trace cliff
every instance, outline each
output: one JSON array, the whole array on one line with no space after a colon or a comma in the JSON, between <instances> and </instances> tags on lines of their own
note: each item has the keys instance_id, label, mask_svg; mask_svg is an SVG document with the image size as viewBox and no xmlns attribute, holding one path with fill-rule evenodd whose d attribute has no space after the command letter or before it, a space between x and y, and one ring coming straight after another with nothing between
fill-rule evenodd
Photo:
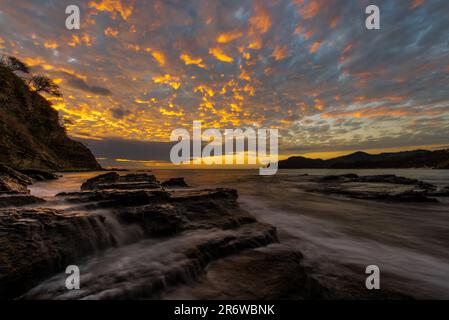
<instances>
[{"instance_id":1,"label":"cliff","mask_svg":"<svg viewBox=\"0 0 449 320\"><path fill-rule=\"evenodd\" d=\"M59 122L58 112L52 108L50 102L37 93L30 91L24 81L6 68L0 65L0 164L4 164L17 169L31 169L64 170L99 169L101 168L89 149L82 144L69 138Z\"/></svg>"}]
</instances>

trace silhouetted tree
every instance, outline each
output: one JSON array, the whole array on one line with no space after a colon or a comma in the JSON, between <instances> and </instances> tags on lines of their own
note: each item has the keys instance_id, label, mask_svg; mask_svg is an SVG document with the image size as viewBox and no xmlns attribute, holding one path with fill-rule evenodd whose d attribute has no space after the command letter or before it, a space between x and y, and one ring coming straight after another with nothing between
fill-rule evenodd
<instances>
[{"instance_id":1,"label":"silhouetted tree","mask_svg":"<svg viewBox=\"0 0 449 320\"><path fill-rule=\"evenodd\" d=\"M31 79L30 84L35 91L36 92L45 92L49 94L57 97L61 97L63 95L62 94L58 85L54 83L51 79L45 76L33 76Z\"/></svg>"},{"instance_id":2,"label":"silhouetted tree","mask_svg":"<svg viewBox=\"0 0 449 320\"><path fill-rule=\"evenodd\" d=\"M3 63L7 68L13 72L19 71L20 72L27 74L29 74L30 71L28 66L23 62L17 58L12 56L6 56L8 57L3 57Z\"/></svg>"}]
</instances>

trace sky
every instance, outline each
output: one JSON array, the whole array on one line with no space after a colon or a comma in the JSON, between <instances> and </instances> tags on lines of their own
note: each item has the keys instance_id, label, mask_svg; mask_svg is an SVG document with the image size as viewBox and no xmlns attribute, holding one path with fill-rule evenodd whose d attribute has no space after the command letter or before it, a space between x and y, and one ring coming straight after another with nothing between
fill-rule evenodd
<instances>
[{"instance_id":1,"label":"sky","mask_svg":"<svg viewBox=\"0 0 449 320\"><path fill-rule=\"evenodd\" d=\"M193 120L202 120L204 128L278 128L280 135L280 151L283 157L299 154L324 158L359 150L375 152L449 146L449 0L347 0L206 0L27 0L0 0L0 53L16 56L31 66L33 72L50 76L61 88L64 98L51 98L54 108L59 111L71 137L85 142L100 160L134 161L149 164L167 159L170 132L177 128L191 129ZM78 5L81 11L81 30L66 30L65 25L65 8L72 4ZM381 30L365 29L365 7L376 4L381 10Z\"/></svg>"}]
</instances>

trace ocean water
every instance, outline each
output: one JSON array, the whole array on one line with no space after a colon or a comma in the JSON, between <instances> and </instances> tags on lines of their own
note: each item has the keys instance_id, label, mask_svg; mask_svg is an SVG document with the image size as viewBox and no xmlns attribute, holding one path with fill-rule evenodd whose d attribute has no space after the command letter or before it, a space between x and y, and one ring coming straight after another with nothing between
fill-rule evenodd
<instances>
[{"instance_id":1,"label":"ocean water","mask_svg":"<svg viewBox=\"0 0 449 320\"><path fill-rule=\"evenodd\" d=\"M336 278L363 279L367 265L378 265L381 273L381 286L420 298L449 298L449 209L449 203L444 201L437 204L417 204L385 203L344 198L305 192L298 187L302 174L316 175L354 173L361 175L382 174L391 174L418 179L438 185L449 185L449 170L280 170L276 176L259 176L257 170L156 170L152 172L160 181L172 177L184 177L187 183L195 188L230 187L238 189L240 206L258 218L277 227L280 243L304 254L306 264L312 267L318 279L331 284ZM109 250L101 255L90 258L83 266L87 279L92 279L87 296L91 298L104 298L118 290L117 283L111 280L111 274L121 274L124 280L127 276L132 282L134 274L147 274L151 264L152 274L168 263L167 258L176 261L178 248L173 240L162 243L147 240L124 247ZM80 183L99 172L66 173L57 181L38 183L30 187L32 194L50 199L58 192L79 190ZM71 298L66 296L60 296L54 286L64 275L57 275L34 288L31 292L47 292L47 298ZM193 241L210 235L200 233L185 235L187 241ZM187 290L183 290L179 298L192 298ZM126 283L122 288L134 288L130 283ZM365 286L361 280L353 286ZM161 250L165 256L160 256Z\"/></svg>"}]
</instances>

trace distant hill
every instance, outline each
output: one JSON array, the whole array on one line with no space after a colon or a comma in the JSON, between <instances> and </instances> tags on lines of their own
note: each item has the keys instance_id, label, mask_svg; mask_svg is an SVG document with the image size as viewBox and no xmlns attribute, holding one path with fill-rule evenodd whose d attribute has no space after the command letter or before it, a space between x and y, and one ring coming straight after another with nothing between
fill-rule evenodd
<instances>
[{"instance_id":1,"label":"distant hill","mask_svg":"<svg viewBox=\"0 0 449 320\"><path fill-rule=\"evenodd\" d=\"M82 144L69 138L64 129L59 123L58 112L51 107L51 103L39 94L30 90L23 80L6 68L0 65L0 163L18 169L47 169L51 170L74 169L99 169L100 166L88 148Z\"/></svg>"},{"instance_id":2,"label":"distant hill","mask_svg":"<svg viewBox=\"0 0 449 320\"><path fill-rule=\"evenodd\" d=\"M311 159L299 156L295 157L291 157L278 163L280 169L310 169L314 168L343 169L375 169L398 168L426 168L449 169L449 149L435 151L419 150L392 153L370 154L363 152L357 152L347 155L326 160L318 159Z\"/></svg>"}]
</instances>

